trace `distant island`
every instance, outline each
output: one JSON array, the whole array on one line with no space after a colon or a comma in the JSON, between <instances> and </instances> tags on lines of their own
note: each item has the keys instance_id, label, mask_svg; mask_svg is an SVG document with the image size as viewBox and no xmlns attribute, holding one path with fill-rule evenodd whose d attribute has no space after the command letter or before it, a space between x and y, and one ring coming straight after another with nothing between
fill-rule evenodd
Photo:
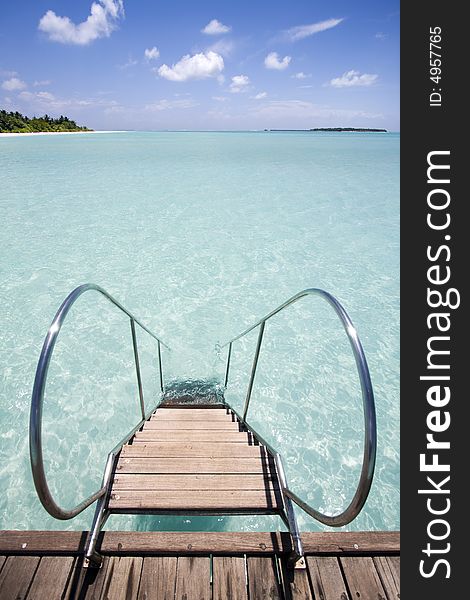
<instances>
[{"instance_id":1,"label":"distant island","mask_svg":"<svg viewBox=\"0 0 470 600\"><path fill-rule=\"evenodd\" d=\"M340 127L335 127L333 128L322 128L300 129L265 129L264 132L375 132L386 133L389 131L385 129L369 128Z\"/></svg>"},{"instance_id":2,"label":"distant island","mask_svg":"<svg viewBox=\"0 0 470 600\"><path fill-rule=\"evenodd\" d=\"M93 131L86 127L80 126L74 121L65 116L61 116L55 119L46 114L42 117L34 117L30 118L18 112L8 112L4 110L0 110L0 133L28 133L53 132Z\"/></svg>"},{"instance_id":3,"label":"distant island","mask_svg":"<svg viewBox=\"0 0 470 600\"><path fill-rule=\"evenodd\" d=\"M389 132L385 129L371 128L364 128L344 127L346 128L339 127L334 128L313 128L308 131L315 131L338 132L382 132L384 133Z\"/></svg>"}]
</instances>

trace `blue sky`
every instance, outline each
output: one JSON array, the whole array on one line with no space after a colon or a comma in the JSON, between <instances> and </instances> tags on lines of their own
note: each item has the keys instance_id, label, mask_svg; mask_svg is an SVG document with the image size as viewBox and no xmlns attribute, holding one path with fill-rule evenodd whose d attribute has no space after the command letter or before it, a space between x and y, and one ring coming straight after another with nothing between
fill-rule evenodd
<instances>
[{"instance_id":1,"label":"blue sky","mask_svg":"<svg viewBox=\"0 0 470 600\"><path fill-rule=\"evenodd\" d=\"M158 2L154 0L24 0L21 4L4 3L0 24L0 107L29 114L65 114L95 129L209 129L222 130L335 126L381 127L399 131L399 2L395 0L321 1L244 1Z\"/></svg>"}]
</instances>

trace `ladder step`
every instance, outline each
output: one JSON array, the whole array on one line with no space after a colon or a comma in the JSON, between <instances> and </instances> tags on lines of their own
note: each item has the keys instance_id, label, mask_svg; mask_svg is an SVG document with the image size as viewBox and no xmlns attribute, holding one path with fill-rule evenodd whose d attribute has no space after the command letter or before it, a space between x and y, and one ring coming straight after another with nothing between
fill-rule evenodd
<instances>
[{"instance_id":1,"label":"ladder step","mask_svg":"<svg viewBox=\"0 0 470 600\"><path fill-rule=\"evenodd\" d=\"M228 513L237 511L258 512L276 512L282 507L282 503L279 492L267 487L262 490L243 490L242 494L239 490L217 490L217 494L212 490L192 490L188 493L182 493L178 490L174 491L161 491L125 490L113 490L109 503L109 510L114 511L178 511L217 511L223 513Z\"/></svg>"},{"instance_id":2,"label":"ladder step","mask_svg":"<svg viewBox=\"0 0 470 600\"><path fill-rule=\"evenodd\" d=\"M159 409L122 449L117 464L108 507L113 512L136 514L150 514L167 513L182 514L192 512L207 514L271 514L283 510L281 492L274 461L265 447L258 442L253 434L246 432L232 411L223 408L210 409L192 408L181 409L169 408Z\"/></svg>"},{"instance_id":3,"label":"ladder step","mask_svg":"<svg viewBox=\"0 0 470 600\"><path fill-rule=\"evenodd\" d=\"M242 476L235 474L173 474L169 475L153 474L116 474L113 483L113 491L124 490L138 490L171 491L182 490L186 491L203 490L256 490L260 491L278 484L275 476L260 474L246 474Z\"/></svg>"},{"instance_id":4,"label":"ladder step","mask_svg":"<svg viewBox=\"0 0 470 600\"><path fill-rule=\"evenodd\" d=\"M264 458L240 458L236 460L232 458L192 458L188 457L184 458L159 458L137 457L135 458L121 458L116 468L116 473L147 473L176 474L181 473L204 474L219 473L248 474L269 473L274 471L274 461Z\"/></svg>"}]
</instances>

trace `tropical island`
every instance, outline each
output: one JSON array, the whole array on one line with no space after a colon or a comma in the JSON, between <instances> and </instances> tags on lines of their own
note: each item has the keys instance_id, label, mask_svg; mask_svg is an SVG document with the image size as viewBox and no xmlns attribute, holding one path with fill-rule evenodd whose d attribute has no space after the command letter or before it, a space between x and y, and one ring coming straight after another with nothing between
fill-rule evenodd
<instances>
[{"instance_id":1,"label":"tropical island","mask_svg":"<svg viewBox=\"0 0 470 600\"><path fill-rule=\"evenodd\" d=\"M29 133L52 132L76 132L80 131L84 132L93 130L86 127L77 125L75 121L61 115L59 118L52 118L46 114L42 117L34 117L30 118L18 112L8 112L4 110L0 110L0 133Z\"/></svg>"},{"instance_id":2,"label":"tropical island","mask_svg":"<svg viewBox=\"0 0 470 600\"><path fill-rule=\"evenodd\" d=\"M388 133L388 129L368 128L344 127L326 127L324 128L296 129L265 129L264 132L359 132Z\"/></svg>"},{"instance_id":3,"label":"tropical island","mask_svg":"<svg viewBox=\"0 0 470 600\"><path fill-rule=\"evenodd\" d=\"M385 133L389 132L385 129L373 128L366 128L344 127L336 127L332 128L313 128L308 131L323 132L376 132Z\"/></svg>"}]
</instances>

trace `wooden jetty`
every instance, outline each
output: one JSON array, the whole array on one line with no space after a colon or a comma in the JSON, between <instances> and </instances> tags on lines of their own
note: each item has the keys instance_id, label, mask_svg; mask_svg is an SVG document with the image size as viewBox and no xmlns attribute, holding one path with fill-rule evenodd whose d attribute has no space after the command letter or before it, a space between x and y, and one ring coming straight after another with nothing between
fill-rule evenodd
<instances>
[{"instance_id":1,"label":"wooden jetty","mask_svg":"<svg viewBox=\"0 0 470 600\"><path fill-rule=\"evenodd\" d=\"M399 534L394 532L359 532L303 533L302 539L307 569L288 569L287 558L291 552L291 536L287 533L181 533L105 531L100 534L97 549L104 556L101 569L82 568L88 532L50 531L1 531L0 536L0 599L8 600L269 600L398 600L400 596L400 581Z\"/></svg>"},{"instance_id":2,"label":"wooden jetty","mask_svg":"<svg viewBox=\"0 0 470 600\"><path fill-rule=\"evenodd\" d=\"M30 455L33 478L40 502L50 515L61 520L71 519L95 503L95 513L90 532L0 531L0 600L153 600L397 600L399 596L399 538L397 533L378 532L300 533L293 504L324 525L338 527L349 524L364 506L372 483L376 454L376 423L374 397L367 362L357 333L343 306L331 294L316 288L304 289L217 350L228 348L224 384L213 387L207 381L188 390L187 380L165 386L162 365L162 348L170 348L105 290L94 284L83 284L70 293L60 307L46 335L35 376L30 413ZM351 345L360 379L364 417L364 444L363 461L357 488L348 506L338 515L323 513L308 504L289 487L280 453L251 427L247 418L266 322L293 303L309 296L319 296L335 310ZM88 290L100 294L129 318L141 420L108 454L101 487L70 510L59 506L49 489L44 465L42 441L42 415L48 368L63 321L76 300ZM126 532L103 530L108 518L115 513L143 515L278 515L286 525L287 532L248 533ZM229 380L232 345L257 328L258 337L243 410L240 414L224 399ZM136 325L157 342L156 362L161 392L157 405L149 410L145 407L136 331Z\"/></svg>"}]
</instances>

